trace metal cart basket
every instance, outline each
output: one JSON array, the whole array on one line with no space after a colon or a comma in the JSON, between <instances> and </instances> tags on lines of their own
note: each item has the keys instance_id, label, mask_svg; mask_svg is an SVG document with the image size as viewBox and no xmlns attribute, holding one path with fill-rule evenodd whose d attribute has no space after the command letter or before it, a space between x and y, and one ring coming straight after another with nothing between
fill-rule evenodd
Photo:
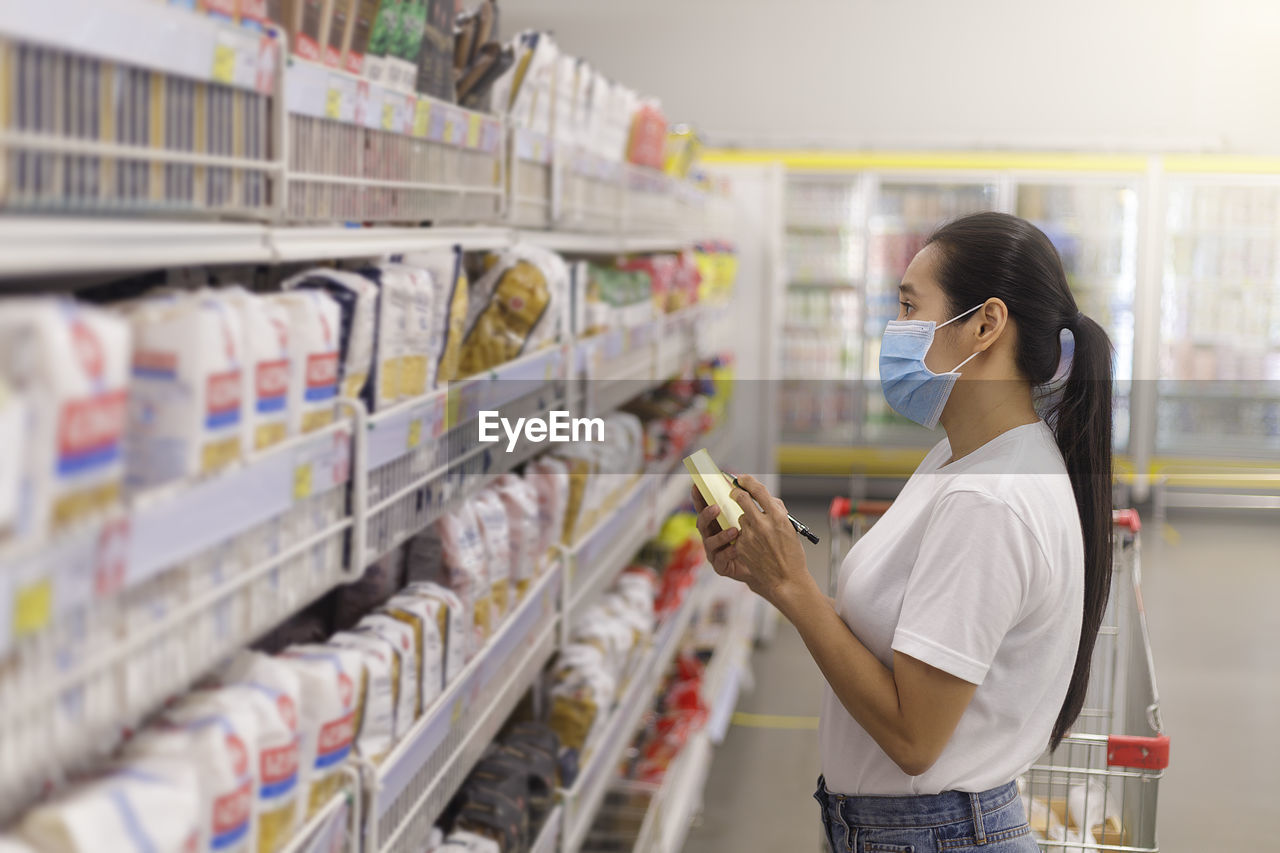
<instances>
[{"instance_id":1,"label":"metal cart basket","mask_svg":"<svg viewBox=\"0 0 1280 853\"><path fill-rule=\"evenodd\" d=\"M1018 782L1030 825L1043 851L1154 853L1159 850L1156 837L1157 791L1169 759L1169 737L1163 732L1153 659L1141 590L1140 519L1135 510L1119 510L1114 513L1112 590L1096 642L1084 708L1071 731L1055 750L1045 752ZM830 506L831 556L830 593L836 592L840 565L852 546L889 507L889 502L835 499Z\"/></svg>"}]
</instances>

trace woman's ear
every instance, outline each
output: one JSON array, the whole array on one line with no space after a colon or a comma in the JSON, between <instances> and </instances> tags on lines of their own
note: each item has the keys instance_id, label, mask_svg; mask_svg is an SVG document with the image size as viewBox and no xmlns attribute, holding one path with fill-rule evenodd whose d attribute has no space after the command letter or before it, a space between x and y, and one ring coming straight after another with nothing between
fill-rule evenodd
<instances>
[{"instance_id":1,"label":"woman's ear","mask_svg":"<svg viewBox=\"0 0 1280 853\"><path fill-rule=\"evenodd\" d=\"M1000 298L992 298L987 300L978 311L979 326L977 334L979 341L986 347L990 346L1001 337L1008 323L1008 311L1007 306Z\"/></svg>"}]
</instances>

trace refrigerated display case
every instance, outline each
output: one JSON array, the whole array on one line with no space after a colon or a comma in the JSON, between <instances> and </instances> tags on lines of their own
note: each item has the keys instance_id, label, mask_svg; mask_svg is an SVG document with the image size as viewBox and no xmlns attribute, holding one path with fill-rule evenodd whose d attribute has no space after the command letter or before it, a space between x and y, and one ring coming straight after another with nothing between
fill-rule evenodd
<instances>
[{"instance_id":1,"label":"refrigerated display case","mask_svg":"<svg viewBox=\"0 0 1280 853\"><path fill-rule=\"evenodd\" d=\"M787 380L780 392L784 439L812 444L848 445L854 440L855 390L862 371L861 291L865 268L866 182L860 174L792 174L787 177L785 211L786 294L782 352L782 378Z\"/></svg>"},{"instance_id":2,"label":"refrigerated display case","mask_svg":"<svg viewBox=\"0 0 1280 853\"><path fill-rule=\"evenodd\" d=\"M1079 309L1107 329L1114 348L1114 448L1121 453L1128 451L1130 432L1130 398L1133 376L1138 251L1140 186L1138 181L1074 176L1068 179L1029 179L1015 184L1015 213L1042 229L1057 248Z\"/></svg>"},{"instance_id":3,"label":"refrigerated display case","mask_svg":"<svg viewBox=\"0 0 1280 853\"><path fill-rule=\"evenodd\" d=\"M1155 450L1159 456L1276 461L1280 451L1280 183L1271 177L1171 176L1165 182L1164 226L1165 234L1161 293Z\"/></svg>"}]
</instances>

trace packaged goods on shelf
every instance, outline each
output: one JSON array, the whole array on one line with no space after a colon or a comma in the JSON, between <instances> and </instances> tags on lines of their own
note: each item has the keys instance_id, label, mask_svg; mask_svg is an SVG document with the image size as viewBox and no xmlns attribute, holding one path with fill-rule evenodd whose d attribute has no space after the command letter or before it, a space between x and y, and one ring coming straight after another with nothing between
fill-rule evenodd
<instances>
[{"instance_id":1,"label":"packaged goods on shelf","mask_svg":"<svg viewBox=\"0 0 1280 853\"><path fill-rule=\"evenodd\" d=\"M133 344L127 440L127 476L131 488L142 489L185 478L210 474L231 466L242 458L245 443L244 418L245 339L239 313L217 291L207 290L188 296L162 295L143 300L127 309Z\"/></svg>"},{"instance_id":2,"label":"packaged goods on shelf","mask_svg":"<svg viewBox=\"0 0 1280 853\"><path fill-rule=\"evenodd\" d=\"M558 254L529 245L521 244L485 258L483 273L471 282L469 298L467 328L460 356L460 376L470 376L509 361L524 353L532 352L557 340L568 332L569 286L568 266Z\"/></svg>"},{"instance_id":3,"label":"packaged goods on shelf","mask_svg":"<svg viewBox=\"0 0 1280 853\"><path fill-rule=\"evenodd\" d=\"M570 492L568 464L551 456L542 456L530 463L526 471L526 478L535 488L538 500L539 558L543 564L554 558L555 547L561 544Z\"/></svg>"},{"instance_id":4,"label":"packaged goods on shelf","mask_svg":"<svg viewBox=\"0 0 1280 853\"><path fill-rule=\"evenodd\" d=\"M450 638L442 630L438 607L429 597L403 592L390 599L382 608L381 612L413 628L419 691L415 715L420 717L439 696L445 683L446 644Z\"/></svg>"},{"instance_id":5,"label":"packaged goods on shelf","mask_svg":"<svg viewBox=\"0 0 1280 853\"><path fill-rule=\"evenodd\" d=\"M639 326L654 319L656 308L652 277L639 269L628 269L591 263L587 265L587 282L582 330L584 334L611 328Z\"/></svg>"},{"instance_id":6,"label":"packaged goods on shelf","mask_svg":"<svg viewBox=\"0 0 1280 853\"><path fill-rule=\"evenodd\" d=\"M188 853L200 849L201 815L200 785L194 765L187 761L148 758L122 763L98 778L83 782L32 808L22 820L18 831L37 853L89 853L106 849L126 853Z\"/></svg>"},{"instance_id":7,"label":"packaged goods on shelf","mask_svg":"<svg viewBox=\"0 0 1280 853\"><path fill-rule=\"evenodd\" d=\"M5 422L8 434L19 433L20 444L9 445L15 467L6 476L11 490L16 479L23 499L16 505L9 526L17 537L40 536L105 510L119 501L125 469L121 447L126 423L126 395L131 333L126 323L106 312L61 298L6 300L0 310L0 374L11 393Z\"/></svg>"},{"instance_id":8,"label":"packaged goods on shelf","mask_svg":"<svg viewBox=\"0 0 1280 853\"><path fill-rule=\"evenodd\" d=\"M617 499L643 468L644 454L643 428L636 416L627 412L616 412L604 418L604 441L564 445L553 454L564 461L569 470L569 487L562 542L572 546L601 514L612 509Z\"/></svg>"},{"instance_id":9,"label":"packaged goods on shelf","mask_svg":"<svg viewBox=\"0 0 1280 853\"><path fill-rule=\"evenodd\" d=\"M378 637L350 632L338 632L327 639L327 645L351 650L360 654L364 675L362 686L364 695L363 708L358 725L356 751L360 756L377 764L384 759L395 741L397 729L398 691L400 684L398 669L398 659L388 643Z\"/></svg>"},{"instance_id":10,"label":"packaged goods on shelf","mask_svg":"<svg viewBox=\"0 0 1280 853\"><path fill-rule=\"evenodd\" d=\"M392 663L395 701L394 736L396 741L405 736L418 717L422 700L421 685L422 671L414 626L387 614L372 613L365 616L353 630L355 634L379 639L390 649L394 656Z\"/></svg>"},{"instance_id":11,"label":"packaged goods on shelf","mask_svg":"<svg viewBox=\"0 0 1280 853\"><path fill-rule=\"evenodd\" d=\"M659 170L663 169L667 132L667 122L657 101L653 99L646 99L641 101L638 108L632 116L627 149L627 158L629 162Z\"/></svg>"},{"instance_id":12,"label":"packaged goods on shelf","mask_svg":"<svg viewBox=\"0 0 1280 853\"><path fill-rule=\"evenodd\" d=\"M690 738L706 724L710 712L701 695L704 666L692 653L679 655L673 663L658 696L653 712L634 740L631 755L622 772L622 777L652 784L661 782L671 764L687 744Z\"/></svg>"},{"instance_id":13,"label":"packaged goods on shelf","mask_svg":"<svg viewBox=\"0 0 1280 853\"><path fill-rule=\"evenodd\" d=\"M301 805L299 795L299 740L296 705L288 694L260 684L244 684L197 691L183 698L177 707L185 710L188 719L200 719L203 715L222 716L232 721L244 719L246 711L251 712L252 726L246 728L249 761L255 766L253 797L253 824L256 828L256 850L260 853L273 853L288 842L301 822ZM165 720L173 719L173 714L165 712Z\"/></svg>"},{"instance_id":14,"label":"packaged goods on shelf","mask_svg":"<svg viewBox=\"0 0 1280 853\"><path fill-rule=\"evenodd\" d=\"M670 128L667 133L663 169L667 174L681 178L688 177L694 165L701 155L702 143L697 133L689 125L681 124Z\"/></svg>"},{"instance_id":15,"label":"packaged goods on shelf","mask_svg":"<svg viewBox=\"0 0 1280 853\"><path fill-rule=\"evenodd\" d=\"M293 669L300 682L299 727L301 737L299 754L304 782L303 804L308 819L340 790L342 768L353 748L361 698L357 688L361 675L359 658L351 652L314 645L289 647L278 659Z\"/></svg>"},{"instance_id":16,"label":"packaged goods on shelf","mask_svg":"<svg viewBox=\"0 0 1280 853\"><path fill-rule=\"evenodd\" d=\"M165 725L148 727L126 745L126 756L153 757L190 761L196 769L199 800L199 850L208 853L221 850L247 853L256 847L256 839L253 834L255 815L253 794L257 785L258 762L253 747L256 737L255 720L249 706L235 706L233 710L220 709L215 717L198 699L165 711Z\"/></svg>"},{"instance_id":17,"label":"packaged goods on shelf","mask_svg":"<svg viewBox=\"0 0 1280 853\"><path fill-rule=\"evenodd\" d=\"M283 441L289 435L288 412L288 398L290 373L289 320L287 312L282 305L238 286L231 286L211 292L214 298L221 299L237 313L243 340L242 392L244 421L242 432L244 439L243 452L247 455Z\"/></svg>"},{"instance_id":18,"label":"packaged goods on shelf","mask_svg":"<svg viewBox=\"0 0 1280 853\"><path fill-rule=\"evenodd\" d=\"M367 44L364 54L361 73L372 82L390 84L390 65L393 43L398 37L405 0L379 0L376 14L373 19Z\"/></svg>"},{"instance_id":19,"label":"packaged goods on shelf","mask_svg":"<svg viewBox=\"0 0 1280 853\"><path fill-rule=\"evenodd\" d=\"M427 603L428 612L433 614L444 647L442 659L442 687L450 683L459 676L468 660L469 636L469 614L462 600L455 592L439 584L430 582L412 582L405 587L404 593L424 599Z\"/></svg>"},{"instance_id":20,"label":"packaged goods on shelf","mask_svg":"<svg viewBox=\"0 0 1280 853\"><path fill-rule=\"evenodd\" d=\"M562 648L551 671L550 706L549 722L564 746L578 754L580 764L585 763L588 757L587 746L595 741L593 735L603 727L607 714L618 691L618 684L606 669L604 653L596 646L572 643Z\"/></svg>"},{"instance_id":21,"label":"packaged goods on shelf","mask_svg":"<svg viewBox=\"0 0 1280 853\"><path fill-rule=\"evenodd\" d=\"M286 289L311 289L324 292L338 304L340 315L338 330L339 344L339 396L353 398L361 395L373 371L379 290L368 278L355 273L324 268L318 268L304 272L285 281L282 286Z\"/></svg>"},{"instance_id":22,"label":"packaged goods on shelf","mask_svg":"<svg viewBox=\"0 0 1280 853\"><path fill-rule=\"evenodd\" d=\"M301 764L299 720L300 683L295 673L286 665L266 655L252 652L241 652L213 676L213 683L223 685L228 692L234 685L257 694L257 698L243 697L257 714L257 753L259 757L257 837L259 853L274 853L286 843L301 824L305 807L303 797L306 768ZM234 699L236 693L223 693Z\"/></svg>"},{"instance_id":23,"label":"packaged goods on shelf","mask_svg":"<svg viewBox=\"0 0 1280 853\"><path fill-rule=\"evenodd\" d=\"M495 629L514 607L511 571L511 541L510 524L504 503L495 491L487 489L468 500L474 508L486 554L494 607Z\"/></svg>"},{"instance_id":24,"label":"packaged goods on shelf","mask_svg":"<svg viewBox=\"0 0 1280 853\"><path fill-rule=\"evenodd\" d=\"M269 296L287 310L289 320L290 370L289 415L291 434L301 434L324 428L333 422L339 378L339 348L340 307L327 293L314 290L297 290Z\"/></svg>"},{"instance_id":25,"label":"packaged goods on shelf","mask_svg":"<svg viewBox=\"0 0 1280 853\"><path fill-rule=\"evenodd\" d=\"M371 35L379 9L379 0L355 0L352 15L352 33L350 42L343 56L343 68L352 74L363 75L365 66L365 57Z\"/></svg>"},{"instance_id":26,"label":"packaged goods on shelf","mask_svg":"<svg viewBox=\"0 0 1280 853\"><path fill-rule=\"evenodd\" d=\"M461 246L450 250L405 254L402 261L407 265L428 270L436 289L435 332L432 339L439 343L436 372L432 380L432 388L438 388L458 377L462 341L467 327L469 286Z\"/></svg>"},{"instance_id":27,"label":"packaged goods on shelf","mask_svg":"<svg viewBox=\"0 0 1280 853\"><path fill-rule=\"evenodd\" d=\"M25 449L27 422L27 401L18 394L4 374L0 372L0 447L6 448L6 452L0 455L0 543L9 538L17 531L20 512L24 506L22 493L24 481L22 461L25 457Z\"/></svg>"},{"instance_id":28,"label":"packaged goods on shelf","mask_svg":"<svg viewBox=\"0 0 1280 853\"><path fill-rule=\"evenodd\" d=\"M505 474L495 482L494 492L506 511L509 528L510 578L516 602L521 600L528 591L538 573L541 541L538 528L538 497L536 489L532 483L514 474Z\"/></svg>"},{"instance_id":29,"label":"packaged goods on shelf","mask_svg":"<svg viewBox=\"0 0 1280 853\"><path fill-rule=\"evenodd\" d=\"M411 399L422 395L431 388L430 378L435 375L437 361L445 343L445 329L437 319L437 312L441 310L431 273L425 268L397 263L384 263L361 271L381 287L380 318L377 346L381 348L385 333L391 350L396 351L396 336L400 337L398 362L392 377L388 376L385 383L380 380L375 408L380 408L396 400ZM396 385L394 392L382 386L393 381ZM385 365L388 359L379 353L379 365Z\"/></svg>"},{"instance_id":30,"label":"packaged goods on shelf","mask_svg":"<svg viewBox=\"0 0 1280 853\"><path fill-rule=\"evenodd\" d=\"M364 401L370 412L380 411L402 400L402 388L408 384L407 378L403 379L408 369L410 338L410 324L413 299L413 282L396 267L368 267L360 273L378 287L377 318L375 330L373 369L370 382L366 383Z\"/></svg>"},{"instance_id":31,"label":"packaged goods on shelf","mask_svg":"<svg viewBox=\"0 0 1280 853\"><path fill-rule=\"evenodd\" d=\"M291 45L296 53L303 58L316 62L323 62L325 47L328 43L333 0L294 0L289 5L289 16L286 22Z\"/></svg>"},{"instance_id":32,"label":"packaged goods on shelf","mask_svg":"<svg viewBox=\"0 0 1280 853\"><path fill-rule=\"evenodd\" d=\"M408 576L411 581L435 581L452 590L462 601L465 611L471 615L471 638L467 646L467 659L471 658L484 645L496 626L493 582L488 561L488 552L473 502L467 501L453 511L447 512L430 528L412 539L408 549Z\"/></svg>"},{"instance_id":33,"label":"packaged goods on shelf","mask_svg":"<svg viewBox=\"0 0 1280 853\"><path fill-rule=\"evenodd\" d=\"M415 71L412 85L415 91L449 102L457 100L453 73L454 53L453 19L457 9L456 0L429 0L424 20L423 33L415 60Z\"/></svg>"}]
</instances>

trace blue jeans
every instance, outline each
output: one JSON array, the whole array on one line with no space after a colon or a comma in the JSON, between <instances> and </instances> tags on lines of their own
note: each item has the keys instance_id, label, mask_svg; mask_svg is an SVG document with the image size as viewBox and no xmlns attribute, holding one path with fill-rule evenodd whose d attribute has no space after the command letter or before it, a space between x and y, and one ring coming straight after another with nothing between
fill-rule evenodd
<instances>
[{"instance_id":1,"label":"blue jeans","mask_svg":"<svg viewBox=\"0 0 1280 853\"><path fill-rule=\"evenodd\" d=\"M925 796L848 796L829 793L821 776L814 796L820 805L824 831L833 853L941 853L947 851L972 849L984 853L1038 853L1039 849L1030 829L1014 782L980 793L951 791Z\"/></svg>"}]
</instances>

